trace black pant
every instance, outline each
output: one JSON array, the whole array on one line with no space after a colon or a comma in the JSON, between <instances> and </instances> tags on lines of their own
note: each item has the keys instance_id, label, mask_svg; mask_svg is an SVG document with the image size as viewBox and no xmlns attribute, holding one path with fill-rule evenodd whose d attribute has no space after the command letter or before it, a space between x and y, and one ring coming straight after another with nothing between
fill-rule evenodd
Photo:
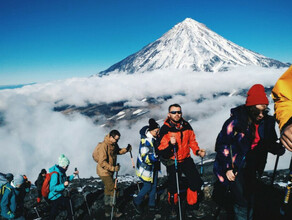
<instances>
[{"instance_id":1,"label":"black pant","mask_svg":"<svg viewBox=\"0 0 292 220\"><path fill-rule=\"evenodd\" d=\"M181 174L184 173L187 179L188 183L188 188L189 188L193 191L198 191L200 190L203 183L202 179L200 177L199 173L193 160L191 157L187 157L183 162L178 163L178 175L180 179ZM167 166L168 180L168 193L173 194L177 193L176 180L176 172L175 165L170 165L172 166Z\"/></svg>"},{"instance_id":2,"label":"black pant","mask_svg":"<svg viewBox=\"0 0 292 220\"><path fill-rule=\"evenodd\" d=\"M70 205L70 201L68 197L67 197L62 196L57 199L50 202L51 207L50 216L49 220L54 220L56 217L58 213L58 209L66 209L67 211L67 219L72 219L72 214Z\"/></svg>"}]
</instances>

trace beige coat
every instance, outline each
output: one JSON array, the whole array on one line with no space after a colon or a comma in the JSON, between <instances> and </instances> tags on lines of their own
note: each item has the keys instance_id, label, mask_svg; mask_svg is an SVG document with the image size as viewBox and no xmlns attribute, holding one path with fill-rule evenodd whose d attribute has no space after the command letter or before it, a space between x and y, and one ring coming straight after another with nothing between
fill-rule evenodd
<instances>
[{"instance_id":1,"label":"beige coat","mask_svg":"<svg viewBox=\"0 0 292 220\"><path fill-rule=\"evenodd\" d=\"M98 158L98 162L96 170L98 175L101 176L113 176L114 170L114 166L116 165L117 157L118 154L123 154L127 153L127 152L126 148L119 148L118 144L114 143L113 145L110 141L110 139L109 134L105 136L104 141L99 143L96 147L93 153L93 158Z\"/></svg>"}]
</instances>

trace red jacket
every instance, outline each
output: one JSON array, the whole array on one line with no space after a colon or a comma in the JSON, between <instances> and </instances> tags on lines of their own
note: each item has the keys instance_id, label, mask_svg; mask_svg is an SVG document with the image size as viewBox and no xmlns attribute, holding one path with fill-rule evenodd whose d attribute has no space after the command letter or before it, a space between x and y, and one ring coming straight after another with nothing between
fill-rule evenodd
<instances>
[{"instance_id":1,"label":"red jacket","mask_svg":"<svg viewBox=\"0 0 292 220\"><path fill-rule=\"evenodd\" d=\"M186 158L190 157L190 147L195 155L197 155L197 151L200 149L197 142L196 141L195 135L193 130L189 123L183 119L182 119L180 123L174 125L168 117L161 128L160 133L160 143L158 147L158 149L161 153L162 156L169 155L167 156L174 160L174 156L173 151L174 146L170 143L170 137L174 135L175 136L178 148L177 152L178 162L181 162Z\"/></svg>"}]
</instances>

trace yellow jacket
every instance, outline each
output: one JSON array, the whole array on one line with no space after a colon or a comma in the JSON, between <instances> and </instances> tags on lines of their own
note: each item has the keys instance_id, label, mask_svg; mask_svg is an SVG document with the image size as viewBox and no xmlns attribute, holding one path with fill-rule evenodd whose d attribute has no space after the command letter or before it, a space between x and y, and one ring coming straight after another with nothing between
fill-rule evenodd
<instances>
[{"instance_id":1,"label":"yellow jacket","mask_svg":"<svg viewBox=\"0 0 292 220\"><path fill-rule=\"evenodd\" d=\"M278 80L272 91L272 96L274 100L275 104L274 106L275 110L275 115L276 119L279 124L280 130L282 130L284 125L285 125L292 116L292 64L289 68Z\"/></svg>"}]
</instances>

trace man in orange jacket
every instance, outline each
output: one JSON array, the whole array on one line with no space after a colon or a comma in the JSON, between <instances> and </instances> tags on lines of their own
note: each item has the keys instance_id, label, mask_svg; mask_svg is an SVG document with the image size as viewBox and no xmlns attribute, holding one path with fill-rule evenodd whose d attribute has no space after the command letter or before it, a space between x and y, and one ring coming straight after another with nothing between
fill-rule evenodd
<instances>
[{"instance_id":1,"label":"man in orange jacket","mask_svg":"<svg viewBox=\"0 0 292 220\"><path fill-rule=\"evenodd\" d=\"M199 213L194 208L194 206L197 202L197 192L201 187L203 183L197 170L194 162L192 158L191 159L190 149L192 149L193 153L198 156L203 157L205 156L205 150L199 148L194 132L190 124L182 118L181 106L177 104L171 104L169 108L168 116L160 130L160 143L158 147L159 153L161 156L161 162L166 165L168 176L168 201L172 208L172 216L174 217L175 213L174 211L176 206L178 202L178 196L176 184L176 170L174 162L175 160L174 149L177 153L177 164L178 162L177 170L180 177L183 172L186 177L188 182L187 197L187 202L189 206L188 211L189 215L196 215Z\"/></svg>"},{"instance_id":2,"label":"man in orange jacket","mask_svg":"<svg viewBox=\"0 0 292 220\"><path fill-rule=\"evenodd\" d=\"M275 115L281 131L281 137L280 139L282 143L285 147L286 149L292 152L292 64L290 67L278 80L272 91L272 95L275 103Z\"/></svg>"}]
</instances>

